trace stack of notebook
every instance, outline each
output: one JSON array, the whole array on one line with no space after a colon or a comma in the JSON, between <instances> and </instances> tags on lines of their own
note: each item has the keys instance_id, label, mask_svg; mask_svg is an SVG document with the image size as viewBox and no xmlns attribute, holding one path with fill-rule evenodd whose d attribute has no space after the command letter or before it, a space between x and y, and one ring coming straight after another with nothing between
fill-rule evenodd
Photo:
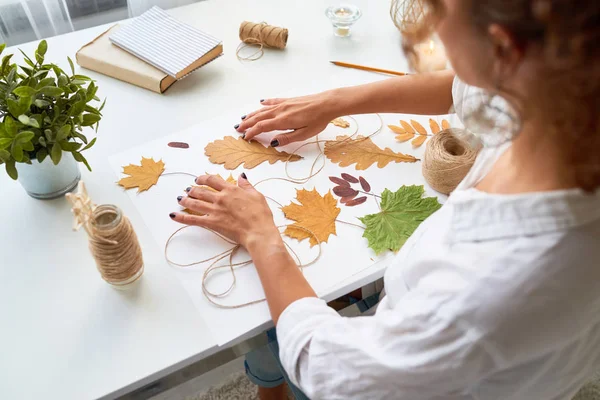
<instances>
[{"instance_id":1,"label":"stack of notebook","mask_svg":"<svg viewBox=\"0 0 600 400\"><path fill-rule=\"evenodd\" d=\"M154 7L127 25L116 25L79 50L76 55L77 63L81 66L159 93L162 93L176 81L183 78L193 71L215 59L223 54L223 47L221 41L193 27L176 20L159 7Z\"/></svg>"}]
</instances>

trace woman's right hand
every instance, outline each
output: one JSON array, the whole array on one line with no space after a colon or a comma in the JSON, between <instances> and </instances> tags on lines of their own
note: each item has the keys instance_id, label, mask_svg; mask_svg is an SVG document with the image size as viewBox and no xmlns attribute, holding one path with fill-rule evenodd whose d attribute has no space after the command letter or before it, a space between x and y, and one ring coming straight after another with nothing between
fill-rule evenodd
<instances>
[{"instance_id":1,"label":"woman's right hand","mask_svg":"<svg viewBox=\"0 0 600 400\"><path fill-rule=\"evenodd\" d=\"M290 143L305 140L315 136L326 128L329 122L339 116L334 91L328 91L322 93L300 97L284 99L268 99L261 101L264 107L247 115L235 130L244 134L243 139L250 140L262 133L277 130L285 130L290 132L279 134L272 139L271 146L275 147L286 145Z\"/></svg>"}]
</instances>

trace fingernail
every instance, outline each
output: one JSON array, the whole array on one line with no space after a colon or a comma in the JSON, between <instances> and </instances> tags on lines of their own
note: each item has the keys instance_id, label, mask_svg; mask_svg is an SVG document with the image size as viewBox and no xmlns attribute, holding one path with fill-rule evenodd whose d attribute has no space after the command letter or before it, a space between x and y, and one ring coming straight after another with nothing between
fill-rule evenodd
<instances>
[{"instance_id":1,"label":"fingernail","mask_svg":"<svg viewBox=\"0 0 600 400\"><path fill-rule=\"evenodd\" d=\"M246 134L244 132L241 136L242 139L245 139Z\"/></svg>"},{"instance_id":2,"label":"fingernail","mask_svg":"<svg viewBox=\"0 0 600 400\"><path fill-rule=\"evenodd\" d=\"M182 196L178 196L177 199L178 203L179 202L182 200Z\"/></svg>"},{"instance_id":3,"label":"fingernail","mask_svg":"<svg viewBox=\"0 0 600 400\"><path fill-rule=\"evenodd\" d=\"M266 100L262 99L260 101L261 103L265 101Z\"/></svg>"},{"instance_id":4,"label":"fingernail","mask_svg":"<svg viewBox=\"0 0 600 400\"><path fill-rule=\"evenodd\" d=\"M238 129L240 125L238 124L237 123L234 127L234 129Z\"/></svg>"},{"instance_id":5,"label":"fingernail","mask_svg":"<svg viewBox=\"0 0 600 400\"><path fill-rule=\"evenodd\" d=\"M191 191L191 187L187 187L185 190L186 192L190 192Z\"/></svg>"},{"instance_id":6,"label":"fingernail","mask_svg":"<svg viewBox=\"0 0 600 400\"><path fill-rule=\"evenodd\" d=\"M170 213L169 215L171 219L174 219L176 215L175 213Z\"/></svg>"},{"instance_id":7,"label":"fingernail","mask_svg":"<svg viewBox=\"0 0 600 400\"><path fill-rule=\"evenodd\" d=\"M240 118L243 120L248 116L244 115Z\"/></svg>"},{"instance_id":8,"label":"fingernail","mask_svg":"<svg viewBox=\"0 0 600 400\"><path fill-rule=\"evenodd\" d=\"M247 177L245 173L243 172L242 171L241 176L242 178L246 180L247 180Z\"/></svg>"},{"instance_id":9,"label":"fingernail","mask_svg":"<svg viewBox=\"0 0 600 400\"><path fill-rule=\"evenodd\" d=\"M270 144L272 147L276 147L280 145L279 144L278 140L274 139L276 140L272 140Z\"/></svg>"}]
</instances>

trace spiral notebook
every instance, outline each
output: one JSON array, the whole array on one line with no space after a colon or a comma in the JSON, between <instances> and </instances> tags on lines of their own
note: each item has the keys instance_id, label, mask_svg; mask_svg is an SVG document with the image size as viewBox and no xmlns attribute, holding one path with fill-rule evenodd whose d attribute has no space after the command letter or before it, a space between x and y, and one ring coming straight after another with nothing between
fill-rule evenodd
<instances>
[{"instance_id":1,"label":"spiral notebook","mask_svg":"<svg viewBox=\"0 0 600 400\"><path fill-rule=\"evenodd\" d=\"M220 40L194 27L179 21L160 8L155 6L149 10L109 36L110 42L176 79L180 79L196 69L222 55L223 47Z\"/></svg>"}]
</instances>

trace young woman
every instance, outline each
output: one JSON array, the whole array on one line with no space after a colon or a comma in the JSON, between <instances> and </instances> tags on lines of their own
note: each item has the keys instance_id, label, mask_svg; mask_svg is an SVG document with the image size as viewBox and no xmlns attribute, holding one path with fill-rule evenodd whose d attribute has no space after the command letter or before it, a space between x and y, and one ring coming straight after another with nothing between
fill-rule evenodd
<instances>
[{"instance_id":1,"label":"young woman","mask_svg":"<svg viewBox=\"0 0 600 400\"><path fill-rule=\"evenodd\" d=\"M600 2L593 0L428 0L437 31L455 71L407 77L300 98L264 100L264 107L244 119L236 129L248 139L267 131L291 129L275 138L272 147L306 139L320 132L334 116L378 112L445 114L454 102L456 112L464 121L484 119L488 112L465 115L470 99L486 99L485 93L497 93L506 100L519 118L504 126L512 141L486 136L500 133L477 131L484 143L496 143L483 149L470 173L438 212L425 221L405 244L385 275L386 294L373 317L343 318L318 299L284 247L265 198L251 186L252 177L243 174L235 187L214 176L200 176L196 183L213 187L218 193L195 188L180 203L207 216L171 214L177 222L211 228L239 242L250 252L259 273L277 331L282 363L292 382L313 399L545 399L569 399L600 366L600 115ZM482 102L480 109L495 109L492 103Z\"/></svg>"}]
</instances>

